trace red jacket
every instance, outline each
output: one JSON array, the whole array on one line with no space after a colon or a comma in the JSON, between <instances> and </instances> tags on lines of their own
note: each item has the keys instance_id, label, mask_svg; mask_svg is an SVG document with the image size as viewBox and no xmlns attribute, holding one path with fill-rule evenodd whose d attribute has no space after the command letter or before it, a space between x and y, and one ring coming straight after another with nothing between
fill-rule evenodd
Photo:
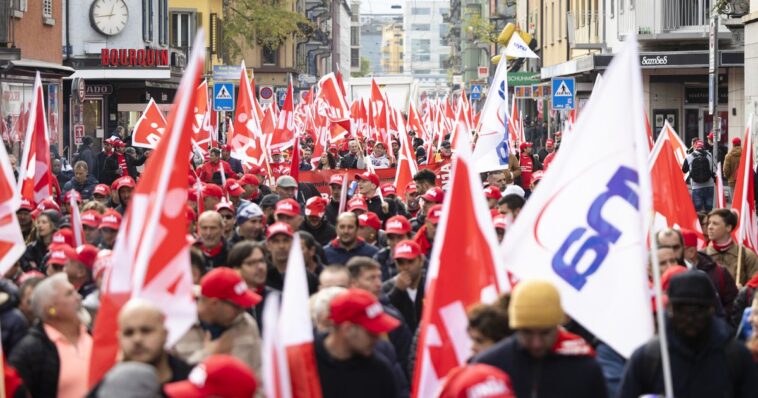
<instances>
[{"instance_id":1,"label":"red jacket","mask_svg":"<svg viewBox=\"0 0 758 398\"><path fill-rule=\"evenodd\" d=\"M431 255L432 244L427 237L427 230L426 225L423 225L417 232L413 239L420 247L421 251L428 257Z\"/></svg>"},{"instance_id":2,"label":"red jacket","mask_svg":"<svg viewBox=\"0 0 758 398\"><path fill-rule=\"evenodd\" d=\"M532 181L533 161L532 156L522 152L520 158L521 180L521 184L522 188L526 190L529 189Z\"/></svg>"},{"instance_id":3,"label":"red jacket","mask_svg":"<svg viewBox=\"0 0 758 398\"><path fill-rule=\"evenodd\" d=\"M208 161L204 162L201 166L197 168L196 172L200 180L207 183L212 182L213 178L213 174L220 171L221 167L223 167L226 178L235 178L236 176L229 163L223 160L219 160L217 164L213 165Z\"/></svg>"}]
</instances>

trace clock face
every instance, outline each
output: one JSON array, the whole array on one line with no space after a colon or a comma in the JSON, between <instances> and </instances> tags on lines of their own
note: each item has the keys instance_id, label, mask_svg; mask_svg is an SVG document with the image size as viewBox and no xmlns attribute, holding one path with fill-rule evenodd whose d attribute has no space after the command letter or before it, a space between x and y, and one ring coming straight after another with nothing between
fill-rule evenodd
<instances>
[{"instance_id":1,"label":"clock face","mask_svg":"<svg viewBox=\"0 0 758 398\"><path fill-rule=\"evenodd\" d=\"M127 6L124 0L95 0L90 9L90 21L94 29L105 35L111 36L120 33L126 26L129 14Z\"/></svg>"}]
</instances>

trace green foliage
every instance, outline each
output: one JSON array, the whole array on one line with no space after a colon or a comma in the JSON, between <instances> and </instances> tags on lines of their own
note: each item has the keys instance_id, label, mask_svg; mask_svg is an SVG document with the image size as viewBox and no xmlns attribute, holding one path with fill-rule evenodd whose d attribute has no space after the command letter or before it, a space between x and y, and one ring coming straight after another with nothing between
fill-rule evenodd
<instances>
[{"instance_id":1,"label":"green foliage","mask_svg":"<svg viewBox=\"0 0 758 398\"><path fill-rule=\"evenodd\" d=\"M464 23L463 26L464 32L470 32L473 34L474 40L482 42L490 42L494 43L497 39L496 25L478 15L470 15L464 19Z\"/></svg>"},{"instance_id":2,"label":"green foliage","mask_svg":"<svg viewBox=\"0 0 758 398\"><path fill-rule=\"evenodd\" d=\"M370 62L367 58L363 57L361 57L360 62L360 70L357 72L351 72L351 77L365 77L369 75L370 73Z\"/></svg>"},{"instance_id":3,"label":"green foliage","mask_svg":"<svg viewBox=\"0 0 758 398\"><path fill-rule=\"evenodd\" d=\"M253 44L273 50L278 49L288 39L293 37L303 37L312 31L311 23L307 18L291 10L291 0L229 0L226 9L224 24L224 34L225 44L231 56L237 57L243 48L251 47Z\"/></svg>"}]
</instances>

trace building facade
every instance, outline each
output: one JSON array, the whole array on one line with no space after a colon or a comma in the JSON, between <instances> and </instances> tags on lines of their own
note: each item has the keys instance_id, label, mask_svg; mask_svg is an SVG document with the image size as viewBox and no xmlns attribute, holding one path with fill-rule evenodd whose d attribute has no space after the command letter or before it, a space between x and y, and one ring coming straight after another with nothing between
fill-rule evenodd
<instances>
[{"instance_id":1,"label":"building facade","mask_svg":"<svg viewBox=\"0 0 758 398\"><path fill-rule=\"evenodd\" d=\"M402 74L404 71L404 36L402 23L396 22L384 26L382 30L381 59L382 72L385 74Z\"/></svg>"},{"instance_id":2,"label":"building facade","mask_svg":"<svg viewBox=\"0 0 758 398\"><path fill-rule=\"evenodd\" d=\"M429 0L425 1L406 1L403 26L404 30L404 42L409 50L408 55L403 57L403 71L416 79L419 85L420 95L437 95L438 90L442 94L447 91L448 74L447 69L450 53L450 48L447 41L449 26L443 19L443 15L449 14L450 6L449 0Z\"/></svg>"}]
</instances>

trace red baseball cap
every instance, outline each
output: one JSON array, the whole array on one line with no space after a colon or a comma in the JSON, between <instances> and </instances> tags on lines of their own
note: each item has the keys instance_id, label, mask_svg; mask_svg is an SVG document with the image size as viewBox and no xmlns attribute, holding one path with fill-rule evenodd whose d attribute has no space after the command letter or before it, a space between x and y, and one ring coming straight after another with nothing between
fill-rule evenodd
<instances>
[{"instance_id":1,"label":"red baseball cap","mask_svg":"<svg viewBox=\"0 0 758 398\"><path fill-rule=\"evenodd\" d=\"M344 179L344 175L342 174L334 174L330 177L329 184L330 185L334 185L334 184L342 186Z\"/></svg>"},{"instance_id":2,"label":"red baseball cap","mask_svg":"<svg viewBox=\"0 0 758 398\"><path fill-rule=\"evenodd\" d=\"M276 148L271 150L271 154L272 156L275 155L281 155L282 153L282 151L280 149Z\"/></svg>"},{"instance_id":3,"label":"red baseball cap","mask_svg":"<svg viewBox=\"0 0 758 398\"><path fill-rule=\"evenodd\" d=\"M525 142L520 144L520 151L522 151L526 148L528 147L532 147L532 143L530 142Z\"/></svg>"},{"instance_id":4,"label":"red baseball cap","mask_svg":"<svg viewBox=\"0 0 758 398\"><path fill-rule=\"evenodd\" d=\"M104 184L99 184L95 186L93 193L93 195L99 195L108 197L111 193L110 187Z\"/></svg>"},{"instance_id":5,"label":"red baseball cap","mask_svg":"<svg viewBox=\"0 0 758 398\"><path fill-rule=\"evenodd\" d=\"M250 185L259 186L260 182L256 176L251 174L244 174L240 180L239 179L238 183L243 186L246 185Z\"/></svg>"},{"instance_id":6,"label":"red baseball cap","mask_svg":"<svg viewBox=\"0 0 758 398\"><path fill-rule=\"evenodd\" d=\"M430 188L421 196L425 201L437 203L438 204L443 202L445 196L444 192L441 188L437 187Z\"/></svg>"},{"instance_id":7,"label":"red baseball cap","mask_svg":"<svg viewBox=\"0 0 758 398\"><path fill-rule=\"evenodd\" d=\"M438 223L441 217L442 209L442 205L434 205L434 206L430 208L428 213L427 215L427 219L434 224Z\"/></svg>"},{"instance_id":8,"label":"red baseball cap","mask_svg":"<svg viewBox=\"0 0 758 398\"><path fill-rule=\"evenodd\" d=\"M173 398L223 397L228 398L250 398L255 394L257 387L256 379L252 371L240 360L230 355L219 355L211 355L193 369L186 380L165 384L163 390L168 397Z\"/></svg>"},{"instance_id":9,"label":"red baseball cap","mask_svg":"<svg viewBox=\"0 0 758 398\"><path fill-rule=\"evenodd\" d=\"M369 227L374 229L378 231L381 229L381 221L376 213L370 212L362 214L358 217L359 221L359 226L364 227Z\"/></svg>"},{"instance_id":10,"label":"red baseball cap","mask_svg":"<svg viewBox=\"0 0 758 398\"><path fill-rule=\"evenodd\" d=\"M545 143L545 146L548 147L553 147L554 145L554 140L552 139L547 139Z\"/></svg>"},{"instance_id":11,"label":"red baseball cap","mask_svg":"<svg viewBox=\"0 0 758 398\"><path fill-rule=\"evenodd\" d=\"M234 196L240 196L244 194L245 192L243 188L241 186L236 179L226 179L225 189L229 195Z\"/></svg>"},{"instance_id":12,"label":"red baseball cap","mask_svg":"<svg viewBox=\"0 0 758 398\"><path fill-rule=\"evenodd\" d=\"M134 188L136 187L136 183L132 177L128 176L124 176L119 178L115 181L116 189L116 190L120 190L122 188L126 187L130 188Z\"/></svg>"},{"instance_id":13,"label":"red baseball cap","mask_svg":"<svg viewBox=\"0 0 758 398\"><path fill-rule=\"evenodd\" d=\"M367 204L365 200L362 196L356 195L348 201L347 206L348 204L348 211L350 211L351 212L355 210L359 210L368 211L368 209Z\"/></svg>"},{"instance_id":14,"label":"red baseball cap","mask_svg":"<svg viewBox=\"0 0 758 398\"><path fill-rule=\"evenodd\" d=\"M101 217L100 213L95 210L87 210L81 214L81 219L82 225L88 226L94 228L98 228L101 221Z\"/></svg>"},{"instance_id":15,"label":"red baseball cap","mask_svg":"<svg viewBox=\"0 0 758 398\"><path fill-rule=\"evenodd\" d=\"M27 199L22 197L20 200L20 205L18 210L16 211L23 210L32 211L34 210L36 206L31 202Z\"/></svg>"},{"instance_id":16,"label":"red baseball cap","mask_svg":"<svg viewBox=\"0 0 758 398\"><path fill-rule=\"evenodd\" d=\"M232 212L233 213L235 213L235 209L233 204L232 203L225 200L223 200L216 204L214 209L216 212L220 212L222 210L228 210Z\"/></svg>"},{"instance_id":17,"label":"red baseball cap","mask_svg":"<svg viewBox=\"0 0 758 398\"><path fill-rule=\"evenodd\" d=\"M485 197L488 199L495 199L499 200L502 196L502 194L499 188L491 185L484 188Z\"/></svg>"},{"instance_id":18,"label":"red baseball cap","mask_svg":"<svg viewBox=\"0 0 758 398\"><path fill-rule=\"evenodd\" d=\"M406 186L406 193L416 193L417 191L417 187L415 182L411 181Z\"/></svg>"},{"instance_id":19,"label":"red baseball cap","mask_svg":"<svg viewBox=\"0 0 758 398\"><path fill-rule=\"evenodd\" d=\"M437 398L516 398L510 377L500 369L486 364L473 364L475 365L464 366L456 368L450 371L443 381Z\"/></svg>"},{"instance_id":20,"label":"red baseball cap","mask_svg":"<svg viewBox=\"0 0 758 398\"><path fill-rule=\"evenodd\" d=\"M368 180L378 187L381 185L380 180L377 174L367 171L361 174L355 174L355 179L358 180L364 180L362 179Z\"/></svg>"},{"instance_id":21,"label":"red baseball cap","mask_svg":"<svg viewBox=\"0 0 758 398\"><path fill-rule=\"evenodd\" d=\"M298 202L291 198L287 198L289 199L284 199L277 202L275 208L275 215L279 215L281 214L294 217L300 215L301 208Z\"/></svg>"},{"instance_id":22,"label":"red baseball cap","mask_svg":"<svg viewBox=\"0 0 758 398\"><path fill-rule=\"evenodd\" d=\"M67 191L64 196L64 202L65 204L69 204L72 197L74 198L77 203L82 203L82 199L81 194L77 191L73 189Z\"/></svg>"},{"instance_id":23,"label":"red baseball cap","mask_svg":"<svg viewBox=\"0 0 758 398\"><path fill-rule=\"evenodd\" d=\"M713 140L714 138L714 133L712 132L710 132L707 137L708 139Z\"/></svg>"},{"instance_id":24,"label":"red baseball cap","mask_svg":"<svg viewBox=\"0 0 758 398\"><path fill-rule=\"evenodd\" d=\"M62 228L53 234L52 240L51 244L65 244L71 246L75 246L75 240L73 231L69 228Z\"/></svg>"},{"instance_id":25,"label":"red baseball cap","mask_svg":"<svg viewBox=\"0 0 758 398\"><path fill-rule=\"evenodd\" d=\"M284 234L290 237L293 237L293 232L291 226L287 223L281 222L277 222L272 224L267 228L266 233L266 238L269 239L278 234Z\"/></svg>"},{"instance_id":26,"label":"red baseball cap","mask_svg":"<svg viewBox=\"0 0 758 398\"><path fill-rule=\"evenodd\" d=\"M201 293L203 297L215 298L230 302L246 309L258 304L263 299L249 288L238 272L228 267L218 267L207 273L201 280Z\"/></svg>"},{"instance_id":27,"label":"red baseball cap","mask_svg":"<svg viewBox=\"0 0 758 398\"><path fill-rule=\"evenodd\" d=\"M681 232L683 239L683 243L685 248L690 247L697 247L698 240L697 235L695 232L689 229L682 229Z\"/></svg>"},{"instance_id":28,"label":"red baseball cap","mask_svg":"<svg viewBox=\"0 0 758 398\"><path fill-rule=\"evenodd\" d=\"M704 147L704 143L700 140L696 140L694 144L694 148L697 150L703 149Z\"/></svg>"},{"instance_id":29,"label":"red baseball cap","mask_svg":"<svg viewBox=\"0 0 758 398\"><path fill-rule=\"evenodd\" d=\"M376 335L388 332L398 327L400 323L397 319L385 313L382 307L373 294L363 289L351 288L336 296L330 303L330 313L329 318L337 325L348 322L361 326L369 332Z\"/></svg>"},{"instance_id":30,"label":"red baseball cap","mask_svg":"<svg viewBox=\"0 0 758 398\"><path fill-rule=\"evenodd\" d=\"M305 215L308 216L319 217L319 218L324 216L328 202L327 200L320 196L315 196L308 199L305 206Z\"/></svg>"},{"instance_id":31,"label":"red baseball cap","mask_svg":"<svg viewBox=\"0 0 758 398\"><path fill-rule=\"evenodd\" d=\"M221 150L226 151L231 151L232 149L231 145L227 144L220 146L220 148Z\"/></svg>"},{"instance_id":32,"label":"red baseball cap","mask_svg":"<svg viewBox=\"0 0 758 398\"><path fill-rule=\"evenodd\" d=\"M223 189L219 186L215 184L205 184L202 189L202 195L205 196L210 197L214 197L220 199L224 196Z\"/></svg>"},{"instance_id":33,"label":"red baseball cap","mask_svg":"<svg viewBox=\"0 0 758 398\"><path fill-rule=\"evenodd\" d=\"M253 165L249 167L248 173L255 176L256 175L267 176L267 171L266 169L256 165Z\"/></svg>"},{"instance_id":34,"label":"red baseball cap","mask_svg":"<svg viewBox=\"0 0 758 398\"><path fill-rule=\"evenodd\" d=\"M64 249L66 256L69 260L76 261L81 263L90 270L92 270L98 255L99 251L95 246L89 244L85 244L75 248L68 246L64 246Z\"/></svg>"},{"instance_id":35,"label":"red baseball cap","mask_svg":"<svg viewBox=\"0 0 758 398\"><path fill-rule=\"evenodd\" d=\"M393 259L415 259L422 255L422 251L420 247L415 241L411 240L403 240L397 244L394 248L393 253Z\"/></svg>"},{"instance_id":36,"label":"red baseball cap","mask_svg":"<svg viewBox=\"0 0 758 398\"><path fill-rule=\"evenodd\" d=\"M116 211L112 209L108 209L101 217L99 227L100 229L104 229L108 228L109 229L118 230L122 219L121 214Z\"/></svg>"},{"instance_id":37,"label":"red baseball cap","mask_svg":"<svg viewBox=\"0 0 758 398\"><path fill-rule=\"evenodd\" d=\"M44 199L38 204L37 209L41 212L43 212L47 210L54 210L60 213L61 210L60 205L51 199Z\"/></svg>"},{"instance_id":38,"label":"red baseball cap","mask_svg":"<svg viewBox=\"0 0 758 398\"><path fill-rule=\"evenodd\" d=\"M733 146L737 146L741 145L741 139L738 137L736 137L732 139L732 144Z\"/></svg>"},{"instance_id":39,"label":"red baseball cap","mask_svg":"<svg viewBox=\"0 0 758 398\"><path fill-rule=\"evenodd\" d=\"M66 244L56 244L50 246L49 254L47 262L48 265L55 265L64 266L68 259L66 252L66 248L71 248Z\"/></svg>"},{"instance_id":40,"label":"red baseball cap","mask_svg":"<svg viewBox=\"0 0 758 398\"><path fill-rule=\"evenodd\" d=\"M408 219L401 215L397 215L399 216L394 216L388 219L385 226L385 233L390 234L405 235L411 232L412 227Z\"/></svg>"},{"instance_id":41,"label":"red baseball cap","mask_svg":"<svg viewBox=\"0 0 758 398\"><path fill-rule=\"evenodd\" d=\"M386 197L392 195L397 195L397 191L394 185L390 183L384 183L386 184L382 184L380 188L381 190L382 195Z\"/></svg>"}]
</instances>

